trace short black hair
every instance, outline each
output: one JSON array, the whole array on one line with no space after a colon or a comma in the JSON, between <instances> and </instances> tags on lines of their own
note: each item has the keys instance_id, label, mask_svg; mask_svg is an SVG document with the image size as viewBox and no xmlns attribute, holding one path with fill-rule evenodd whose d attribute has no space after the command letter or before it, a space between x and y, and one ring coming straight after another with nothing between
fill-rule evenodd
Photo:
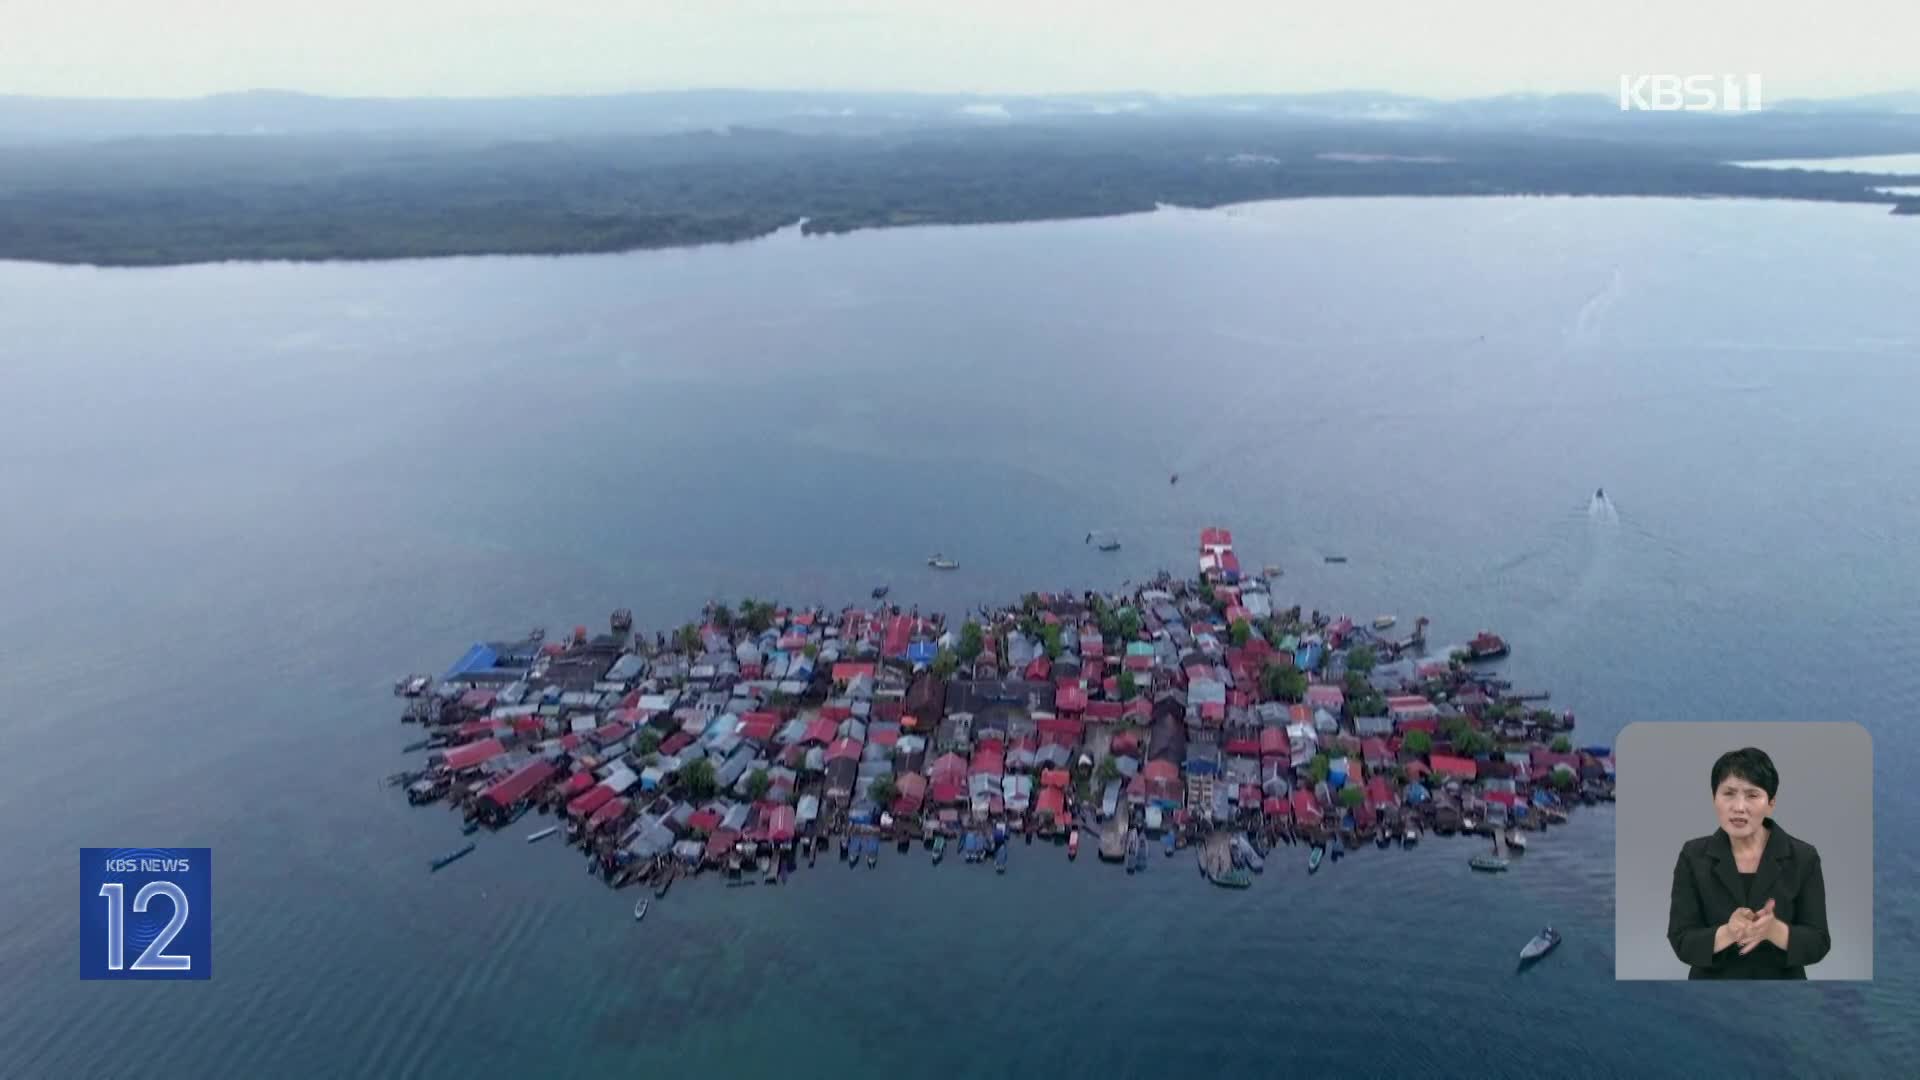
<instances>
[{"instance_id":1,"label":"short black hair","mask_svg":"<svg viewBox=\"0 0 1920 1080\"><path fill-rule=\"evenodd\" d=\"M1751 746L1723 754L1716 761L1712 770L1711 790L1716 792L1727 777L1735 777L1749 781L1764 790L1770 802L1775 798L1779 784L1779 775L1770 757L1762 750Z\"/></svg>"}]
</instances>

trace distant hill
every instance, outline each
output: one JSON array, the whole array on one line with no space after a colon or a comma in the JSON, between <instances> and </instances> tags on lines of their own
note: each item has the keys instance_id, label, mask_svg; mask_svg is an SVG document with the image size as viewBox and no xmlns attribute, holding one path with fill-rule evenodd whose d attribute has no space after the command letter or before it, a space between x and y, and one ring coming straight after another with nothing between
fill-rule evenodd
<instances>
[{"instance_id":1,"label":"distant hill","mask_svg":"<svg viewBox=\"0 0 1920 1080\"><path fill-rule=\"evenodd\" d=\"M1609 94L1508 95L1448 102L1368 90L1286 95L1171 96L1144 92L1046 96L710 90L580 96L484 98L337 98L266 89L189 99L82 99L0 96L0 140L27 141L192 135L285 135L413 133L555 136L594 134L657 134L745 126L804 133L868 134L965 124L1047 123L1072 118L1260 117L1276 123L1360 122L1433 124L1480 129L1595 132L1700 131L1731 118L1673 113L1623 113ZM1920 91L1831 100L1783 102L1754 117L1737 118L1757 126L1811 116L1894 117L1920 112Z\"/></svg>"}]
</instances>

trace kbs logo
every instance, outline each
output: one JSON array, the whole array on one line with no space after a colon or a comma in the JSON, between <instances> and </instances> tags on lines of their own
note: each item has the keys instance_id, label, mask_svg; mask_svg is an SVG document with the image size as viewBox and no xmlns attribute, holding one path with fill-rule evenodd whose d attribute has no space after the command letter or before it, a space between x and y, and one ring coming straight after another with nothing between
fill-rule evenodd
<instances>
[{"instance_id":1,"label":"kbs logo","mask_svg":"<svg viewBox=\"0 0 1920 1080\"><path fill-rule=\"evenodd\" d=\"M1734 75L1700 75L1654 74L1634 76L1623 74L1620 78L1619 108L1623 111L1675 111L1756 112L1762 109L1762 83L1760 74Z\"/></svg>"},{"instance_id":2,"label":"kbs logo","mask_svg":"<svg viewBox=\"0 0 1920 1080\"><path fill-rule=\"evenodd\" d=\"M80 966L82 979L131 980L168 979L211 979L211 856L209 848L140 849L84 848L80 850Z\"/></svg>"}]
</instances>

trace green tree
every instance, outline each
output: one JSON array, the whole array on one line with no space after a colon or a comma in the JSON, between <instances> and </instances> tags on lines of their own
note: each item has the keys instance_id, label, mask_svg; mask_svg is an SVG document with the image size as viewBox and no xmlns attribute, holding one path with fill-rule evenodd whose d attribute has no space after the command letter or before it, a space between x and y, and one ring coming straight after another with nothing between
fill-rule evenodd
<instances>
[{"instance_id":1,"label":"green tree","mask_svg":"<svg viewBox=\"0 0 1920 1080\"><path fill-rule=\"evenodd\" d=\"M760 602L752 598L746 598L741 601L740 618L747 629L756 635L765 631L771 627L774 609L771 604Z\"/></svg>"},{"instance_id":2,"label":"green tree","mask_svg":"<svg viewBox=\"0 0 1920 1080\"><path fill-rule=\"evenodd\" d=\"M1550 745L1553 752L1560 753L1568 753L1571 749L1571 742L1568 736L1564 734L1555 735Z\"/></svg>"},{"instance_id":3,"label":"green tree","mask_svg":"<svg viewBox=\"0 0 1920 1080\"><path fill-rule=\"evenodd\" d=\"M958 645L958 658L971 665L975 661L984 649L984 637L982 629L976 622L969 620L961 628Z\"/></svg>"},{"instance_id":4,"label":"green tree","mask_svg":"<svg viewBox=\"0 0 1920 1080\"><path fill-rule=\"evenodd\" d=\"M869 787L868 792L871 799L879 806L883 808L891 806L898 796L897 784L891 775L883 775L875 778Z\"/></svg>"},{"instance_id":5,"label":"green tree","mask_svg":"<svg viewBox=\"0 0 1920 1080\"><path fill-rule=\"evenodd\" d=\"M1551 784L1555 789L1563 791L1568 790L1574 787L1577 779L1574 773L1570 768L1556 767L1551 774Z\"/></svg>"},{"instance_id":6,"label":"green tree","mask_svg":"<svg viewBox=\"0 0 1920 1080\"><path fill-rule=\"evenodd\" d=\"M1131 670L1123 670L1117 680L1120 697L1122 701L1131 701L1138 693L1137 681L1134 674Z\"/></svg>"},{"instance_id":7,"label":"green tree","mask_svg":"<svg viewBox=\"0 0 1920 1080\"><path fill-rule=\"evenodd\" d=\"M1119 615L1119 637L1128 641L1136 639L1141 631L1141 618L1138 612L1130 607L1122 609Z\"/></svg>"},{"instance_id":8,"label":"green tree","mask_svg":"<svg viewBox=\"0 0 1920 1080\"><path fill-rule=\"evenodd\" d=\"M1317 783L1324 782L1328 777L1330 770L1330 758L1325 752L1315 754L1308 767L1309 776Z\"/></svg>"},{"instance_id":9,"label":"green tree","mask_svg":"<svg viewBox=\"0 0 1920 1080\"><path fill-rule=\"evenodd\" d=\"M935 679L943 681L952 678L958 668L959 658L953 650L947 649L940 649L930 666L930 672Z\"/></svg>"},{"instance_id":10,"label":"green tree","mask_svg":"<svg viewBox=\"0 0 1920 1080\"><path fill-rule=\"evenodd\" d=\"M1339 796L1341 803L1348 808L1353 808L1363 802L1365 798L1365 792L1357 784L1350 782L1341 789Z\"/></svg>"},{"instance_id":11,"label":"green tree","mask_svg":"<svg viewBox=\"0 0 1920 1080\"><path fill-rule=\"evenodd\" d=\"M1229 629L1229 639L1232 646L1237 647L1244 647L1252 636L1252 628L1246 619L1238 619L1233 622Z\"/></svg>"},{"instance_id":12,"label":"green tree","mask_svg":"<svg viewBox=\"0 0 1920 1080\"><path fill-rule=\"evenodd\" d=\"M687 765L681 772L681 781L693 799L703 799L711 797L717 789L714 766L710 760L702 758Z\"/></svg>"},{"instance_id":13,"label":"green tree","mask_svg":"<svg viewBox=\"0 0 1920 1080\"><path fill-rule=\"evenodd\" d=\"M1304 699L1308 684L1305 675L1290 666L1278 663L1268 663L1262 673L1262 686L1269 697L1291 703L1298 703Z\"/></svg>"},{"instance_id":14,"label":"green tree","mask_svg":"<svg viewBox=\"0 0 1920 1080\"><path fill-rule=\"evenodd\" d=\"M817 658L819 651L819 646L813 642L808 642L802 649L803 655L809 659Z\"/></svg>"},{"instance_id":15,"label":"green tree","mask_svg":"<svg viewBox=\"0 0 1920 1080\"><path fill-rule=\"evenodd\" d=\"M660 733L655 729L648 727L640 730L635 739L635 749L642 757L657 750L661 740Z\"/></svg>"},{"instance_id":16,"label":"green tree","mask_svg":"<svg viewBox=\"0 0 1920 1080\"><path fill-rule=\"evenodd\" d=\"M1103 787L1119 778L1121 774L1117 761L1111 756L1103 756L1096 771L1096 776Z\"/></svg>"},{"instance_id":17,"label":"green tree","mask_svg":"<svg viewBox=\"0 0 1920 1080\"><path fill-rule=\"evenodd\" d=\"M1062 627L1057 623L1042 625L1041 634L1047 656L1051 659L1058 659L1064 650Z\"/></svg>"},{"instance_id":18,"label":"green tree","mask_svg":"<svg viewBox=\"0 0 1920 1080\"><path fill-rule=\"evenodd\" d=\"M1422 730L1416 729L1408 732L1403 738L1402 745L1405 749L1412 753L1424 755L1431 751L1432 741L1428 733Z\"/></svg>"},{"instance_id":19,"label":"green tree","mask_svg":"<svg viewBox=\"0 0 1920 1080\"><path fill-rule=\"evenodd\" d=\"M1376 663L1376 655L1374 650L1371 646L1362 644L1354 647L1348 653L1346 661L1346 670L1351 673L1357 672L1363 676L1371 672Z\"/></svg>"},{"instance_id":20,"label":"green tree","mask_svg":"<svg viewBox=\"0 0 1920 1080\"><path fill-rule=\"evenodd\" d=\"M722 630L727 630L732 627L734 619L733 611L724 603L715 603L712 607L710 614L711 620L716 627Z\"/></svg>"},{"instance_id":21,"label":"green tree","mask_svg":"<svg viewBox=\"0 0 1920 1080\"><path fill-rule=\"evenodd\" d=\"M771 785L770 777L765 769L755 769L749 775L747 783L747 796L750 800L757 801L765 797Z\"/></svg>"},{"instance_id":22,"label":"green tree","mask_svg":"<svg viewBox=\"0 0 1920 1080\"><path fill-rule=\"evenodd\" d=\"M699 655L703 647L701 634L699 628L691 622L682 626L676 633L676 645L680 652L695 656Z\"/></svg>"}]
</instances>

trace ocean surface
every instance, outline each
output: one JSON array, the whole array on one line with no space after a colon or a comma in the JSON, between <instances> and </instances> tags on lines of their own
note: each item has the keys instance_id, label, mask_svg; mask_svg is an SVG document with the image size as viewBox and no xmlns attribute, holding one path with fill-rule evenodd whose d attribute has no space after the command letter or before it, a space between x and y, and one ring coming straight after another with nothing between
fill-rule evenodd
<instances>
[{"instance_id":1,"label":"ocean surface","mask_svg":"<svg viewBox=\"0 0 1920 1080\"><path fill-rule=\"evenodd\" d=\"M1083 222L912 229L617 256L115 270L0 264L0 808L10 836L0 890L0 1042L7 1076L1012 1075L1881 1075L1908 1070L1919 1051L1914 759L1920 676L1920 242L1883 208L1716 200L1313 200ZM381 778L407 765L392 678L446 666L472 639L603 621L622 605L646 628L677 626L711 598L846 604L885 581L899 602L953 612L1036 588L1106 586L1191 564L1200 527L1230 526L1247 565L1281 564L1280 598L1355 616L1428 614L1441 643L1491 626L1513 641L1510 677L1578 713L1580 743L1604 743L1637 719L1859 719L1875 736L1876 980L1795 988L1614 982L1611 809L1581 810L1502 877L1467 872L1467 840L1356 855L1310 879L1286 849L1244 893L1205 888L1186 859L1158 860L1139 878L1045 847L1016 846L1007 876L885 852L877 870L821 866L778 890L683 883L641 924L562 847L507 831L439 875L425 861L462 841L446 810L410 808ZM211 846L215 913L212 981L126 986L77 979L77 848ZM1515 951L1549 921L1567 940L1547 962L1518 974ZM1104 557L1081 542L1091 528L1116 530L1126 547ZM1859 777L1791 777L1791 798ZM943 576L923 566L935 549L963 563Z\"/></svg>"}]
</instances>

